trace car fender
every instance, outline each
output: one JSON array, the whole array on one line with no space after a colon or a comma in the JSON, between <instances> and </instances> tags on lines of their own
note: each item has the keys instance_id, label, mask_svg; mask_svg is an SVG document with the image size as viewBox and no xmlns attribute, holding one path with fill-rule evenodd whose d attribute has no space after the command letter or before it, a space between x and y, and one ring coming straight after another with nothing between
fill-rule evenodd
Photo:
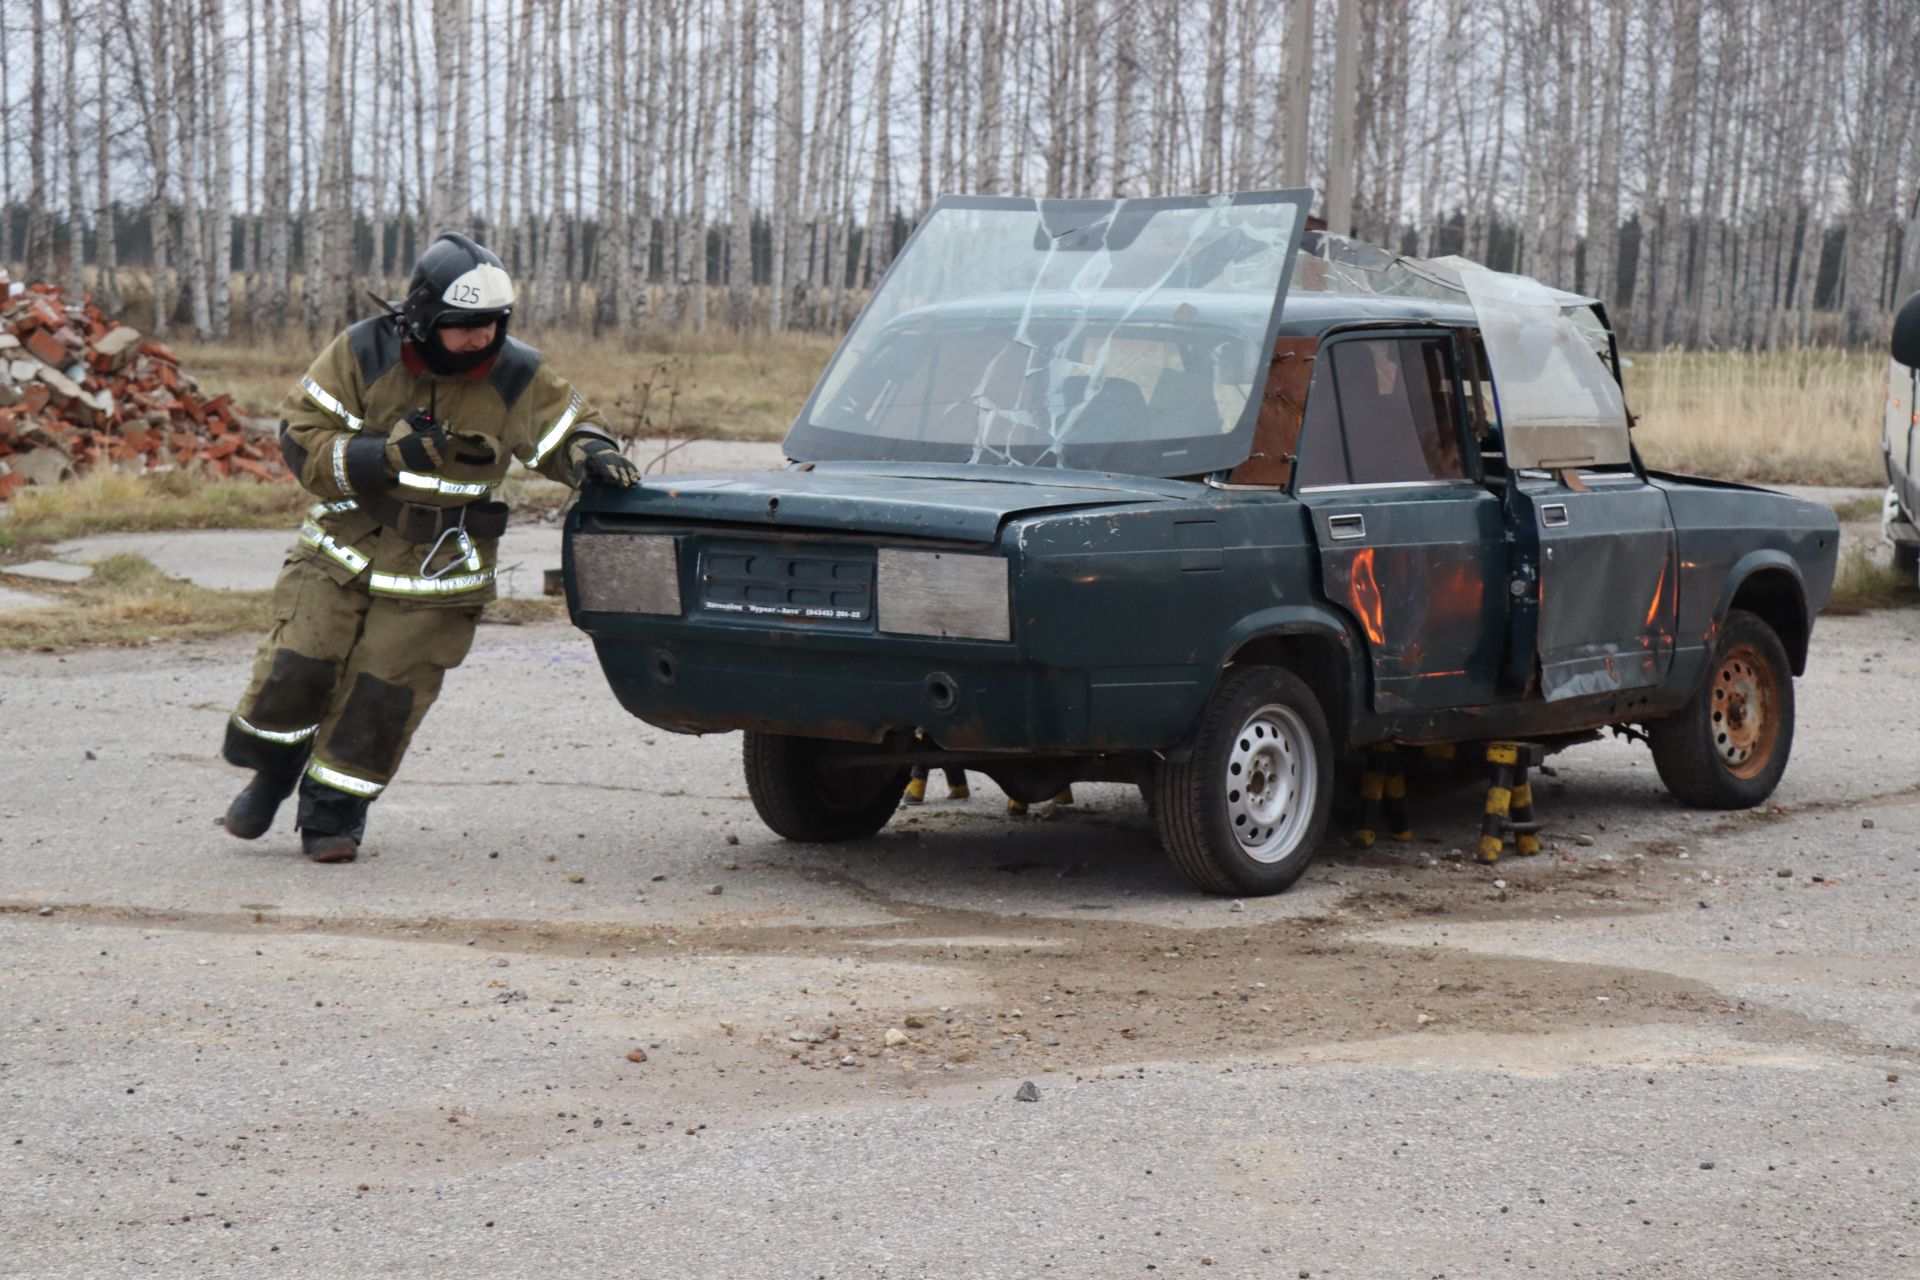
<instances>
[{"instance_id":1,"label":"car fender","mask_svg":"<svg viewBox=\"0 0 1920 1280\"><path fill-rule=\"evenodd\" d=\"M1758 574L1782 572L1793 585L1792 607L1798 614L1792 621L1791 633L1782 631L1780 637L1791 659L1793 675L1804 674L1811 622L1807 605L1807 593L1803 574L1797 560L1785 551L1772 548L1752 550L1736 561L1726 575L1712 614L1713 640L1717 640L1718 633L1742 588ZM1779 632L1784 618L1762 615Z\"/></svg>"},{"instance_id":2,"label":"car fender","mask_svg":"<svg viewBox=\"0 0 1920 1280\"><path fill-rule=\"evenodd\" d=\"M1345 739L1355 707L1364 704L1367 686L1367 669L1364 651L1343 616L1323 604L1279 605L1246 615L1226 633L1212 683L1200 708L1204 711L1229 669L1264 642L1313 637L1333 643L1344 657L1344 708L1340 699L1322 698L1328 710L1328 727L1337 742ZM1183 758L1191 733L1191 727L1179 750Z\"/></svg>"}]
</instances>

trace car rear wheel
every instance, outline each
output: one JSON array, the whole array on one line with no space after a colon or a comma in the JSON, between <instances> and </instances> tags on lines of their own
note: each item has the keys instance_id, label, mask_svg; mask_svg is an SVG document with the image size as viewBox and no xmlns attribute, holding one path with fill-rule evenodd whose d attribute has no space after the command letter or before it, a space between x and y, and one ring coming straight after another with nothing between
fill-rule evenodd
<instances>
[{"instance_id":1,"label":"car rear wheel","mask_svg":"<svg viewBox=\"0 0 1920 1280\"><path fill-rule=\"evenodd\" d=\"M1187 762L1162 762L1155 772L1153 809L1162 842L1173 864L1203 889L1222 894L1264 895L1280 892L1293 883L1309 864L1330 815L1334 769L1330 737L1319 701L1299 676L1278 667L1250 667L1230 671L1208 706Z\"/></svg>"},{"instance_id":2,"label":"car rear wheel","mask_svg":"<svg viewBox=\"0 0 1920 1280\"><path fill-rule=\"evenodd\" d=\"M849 751L849 745L826 740L749 731L744 734L743 759L750 798L764 825L786 839L806 843L830 843L866 838L883 828L898 807L910 773L907 768L835 767L835 757Z\"/></svg>"},{"instance_id":3,"label":"car rear wheel","mask_svg":"<svg viewBox=\"0 0 1920 1280\"><path fill-rule=\"evenodd\" d=\"M1706 682L1680 711L1647 726L1658 775L1671 793L1682 802L1700 809L1742 809L1762 803L1774 791L1787 765L1794 732L1795 708L1791 669L1783 643L1770 626L1754 614L1733 609L1722 626Z\"/></svg>"}]
</instances>

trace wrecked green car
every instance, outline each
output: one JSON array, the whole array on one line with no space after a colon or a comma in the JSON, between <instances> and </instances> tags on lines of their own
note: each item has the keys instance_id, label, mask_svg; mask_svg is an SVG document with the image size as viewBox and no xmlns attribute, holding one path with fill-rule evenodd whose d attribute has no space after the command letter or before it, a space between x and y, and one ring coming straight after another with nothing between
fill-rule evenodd
<instances>
[{"instance_id":1,"label":"wrecked green car","mask_svg":"<svg viewBox=\"0 0 1920 1280\"><path fill-rule=\"evenodd\" d=\"M1208 891L1276 893L1303 873L1329 821L1337 765L1367 744L1574 743L1612 725L1645 730L1663 781L1685 804L1725 808L1759 804L1782 777L1794 733L1793 685L1834 572L1838 525L1828 508L1751 487L1649 472L1631 446L1612 334L1594 302L1455 260L1407 260L1307 230L1307 192L1198 198L1097 200L944 197L919 226L842 344L786 438L786 472L672 478L626 492L589 491L567 518L567 600L623 706L652 725L688 734L744 730L745 777L761 818L795 841L858 840L888 823L914 764L980 770L1017 800L1037 801L1080 779L1137 782L1173 863Z\"/></svg>"}]
</instances>

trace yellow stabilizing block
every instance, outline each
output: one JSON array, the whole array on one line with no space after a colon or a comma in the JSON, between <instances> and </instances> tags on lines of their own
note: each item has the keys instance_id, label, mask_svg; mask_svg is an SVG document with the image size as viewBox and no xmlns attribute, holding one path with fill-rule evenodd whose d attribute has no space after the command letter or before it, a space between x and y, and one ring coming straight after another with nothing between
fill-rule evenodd
<instances>
[{"instance_id":1,"label":"yellow stabilizing block","mask_svg":"<svg viewBox=\"0 0 1920 1280\"><path fill-rule=\"evenodd\" d=\"M1530 782L1523 778L1513 789L1512 796L1511 819L1514 824L1530 826L1533 822L1532 792ZM1516 832L1515 839L1516 853L1522 856L1535 856L1541 852L1541 845L1537 834L1530 830Z\"/></svg>"},{"instance_id":2,"label":"yellow stabilizing block","mask_svg":"<svg viewBox=\"0 0 1920 1280\"><path fill-rule=\"evenodd\" d=\"M1413 836L1405 800L1407 793L1406 780L1397 759L1393 763L1393 769L1384 780L1384 807L1386 818L1391 830L1391 839L1400 843L1412 842Z\"/></svg>"},{"instance_id":3,"label":"yellow stabilizing block","mask_svg":"<svg viewBox=\"0 0 1920 1280\"><path fill-rule=\"evenodd\" d=\"M1385 776L1374 769L1370 763L1361 776L1359 791L1362 802L1362 816L1360 825L1351 832L1348 838L1349 845L1354 848L1365 849L1373 847L1377 839L1377 830L1380 824L1380 803L1385 792ZM1370 750L1377 753L1378 745Z\"/></svg>"}]
</instances>

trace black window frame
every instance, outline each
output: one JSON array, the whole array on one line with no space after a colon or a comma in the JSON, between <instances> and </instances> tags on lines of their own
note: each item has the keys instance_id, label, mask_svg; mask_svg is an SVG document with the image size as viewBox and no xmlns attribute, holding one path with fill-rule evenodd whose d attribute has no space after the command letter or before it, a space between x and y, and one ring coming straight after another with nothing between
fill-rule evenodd
<instances>
[{"instance_id":1,"label":"black window frame","mask_svg":"<svg viewBox=\"0 0 1920 1280\"><path fill-rule=\"evenodd\" d=\"M1302 413L1302 429L1288 483L1289 495L1400 487L1425 487L1470 486L1479 490L1486 484L1479 443L1470 430L1466 398L1470 393L1463 380L1464 356L1459 328L1449 325L1407 326L1357 328L1324 335L1316 355L1316 366ZM1452 389L1453 427L1465 474L1458 478L1349 483L1330 485L1301 485L1301 461L1308 446L1314 396L1319 393L1320 368L1332 369L1331 351L1341 344L1360 341L1433 340L1439 338L1445 341ZM1330 373L1328 383L1335 396L1335 417L1344 439L1346 428L1344 411L1339 401L1338 378Z\"/></svg>"}]
</instances>

